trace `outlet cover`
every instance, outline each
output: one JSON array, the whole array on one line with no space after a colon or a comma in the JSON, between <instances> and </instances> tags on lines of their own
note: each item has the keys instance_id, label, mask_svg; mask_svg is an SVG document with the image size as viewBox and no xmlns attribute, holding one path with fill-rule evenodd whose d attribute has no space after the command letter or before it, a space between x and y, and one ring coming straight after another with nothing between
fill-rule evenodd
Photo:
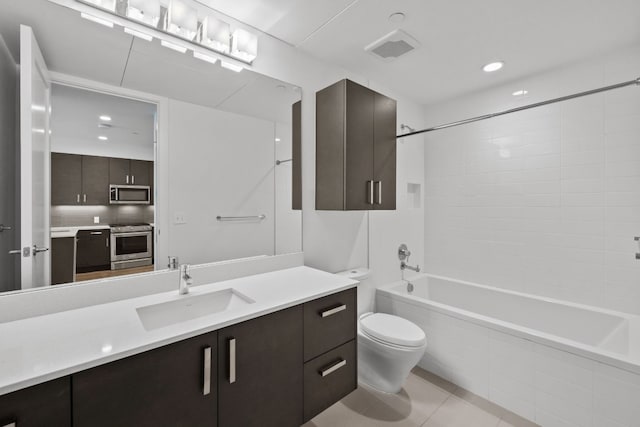
<instances>
[{"instance_id":1,"label":"outlet cover","mask_svg":"<svg viewBox=\"0 0 640 427\"><path fill-rule=\"evenodd\" d=\"M98 224L100 223L100 219L99 216L94 216L93 219L94 224Z\"/></svg>"},{"instance_id":2,"label":"outlet cover","mask_svg":"<svg viewBox=\"0 0 640 427\"><path fill-rule=\"evenodd\" d=\"M175 212L174 215L174 224L186 224L186 217L184 212Z\"/></svg>"}]
</instances>

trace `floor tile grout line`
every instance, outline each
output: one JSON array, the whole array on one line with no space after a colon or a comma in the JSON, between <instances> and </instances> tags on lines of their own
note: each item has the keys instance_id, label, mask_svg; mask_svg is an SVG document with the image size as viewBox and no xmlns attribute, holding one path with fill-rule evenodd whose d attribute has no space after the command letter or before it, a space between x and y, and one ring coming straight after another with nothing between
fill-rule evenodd
<instances>
[{"instance_id":1,"label":"floor tile grout line","mask_svg":"<svg viewBox=\"0 0 640 427\"><path fill-rule=\"evenodd\" d=\"M453 392L448 392L448 395L429 416L420 426L420 427L424 427L429 421L441 408L453 395ZM453 390L454 392L457 388Z\"/></svg>"}]
</instances>

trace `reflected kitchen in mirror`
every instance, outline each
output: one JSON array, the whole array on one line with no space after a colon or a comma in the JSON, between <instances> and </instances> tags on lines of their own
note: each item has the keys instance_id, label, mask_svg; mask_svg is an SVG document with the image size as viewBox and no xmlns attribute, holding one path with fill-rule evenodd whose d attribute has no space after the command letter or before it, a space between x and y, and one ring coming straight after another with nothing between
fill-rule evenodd
<instances>
[{"instance_id":1,"label":"reflected kitchen in mirror","mask_svg":"<svg viewBox=\"0 0 640 427\"><path fill-rule=\"evenodd\" d=\"M250 58L224 53L214 61L197 46L191 50L171 49L146 22L139 26L123 24L119 16L126 17L126 1L118 0L113 26L83 18L78 9L88 5L75 0L23 0L6 4L0 19L0 134L3 140L0 149L0 291L39 289L64 283L108 279L123 274L138 274L166 268L168 255L178 257L181 263L195 264L302 251L300 177L300 90L296 86L250 71ZM213 23L217 12L198 4L197 28L202 36L204 18ZM243 29L231 21L228 33ZM220 58L234 66L223 67ZM19 62L31 57L29 66ZM30 91L23 90L28 80ZM250 42L244 49L254 49Z\"/></svg>"}]
</instances>

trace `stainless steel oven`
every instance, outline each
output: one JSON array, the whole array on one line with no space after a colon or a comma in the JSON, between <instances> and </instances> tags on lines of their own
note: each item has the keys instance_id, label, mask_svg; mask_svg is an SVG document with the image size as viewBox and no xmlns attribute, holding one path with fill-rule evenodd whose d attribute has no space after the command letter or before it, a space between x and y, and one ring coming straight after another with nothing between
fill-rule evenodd
<instances>
[{"instance_id":1,"label":"stainless steel oven","mask_svg":"<svg viewBox=\"0 0 640 427\"><path fill-rule=\"evenodd\" d=\"M124 225L116 224L111 226L111 270L115 270L152 265L153 261L153 230L152 226L145 224Z\"/></svg>"}]
</instances>

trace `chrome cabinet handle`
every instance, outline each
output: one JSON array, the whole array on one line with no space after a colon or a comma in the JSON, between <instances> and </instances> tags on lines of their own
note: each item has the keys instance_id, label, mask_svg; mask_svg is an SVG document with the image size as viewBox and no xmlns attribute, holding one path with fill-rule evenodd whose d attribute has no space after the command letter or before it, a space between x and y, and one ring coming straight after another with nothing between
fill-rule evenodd
<instances>
[{"instance_id":1,"label":"chrome cabinet handle","mask_svg":"<svg viewBox=\"0 0 640 427\"><path fill-rule=\"evenodd\" d=\"M83 202L85 203L87 202L87 198L86 194L83 194Z\"/></svg>"},{"instance_id":2,"label":"chrome cabinet handle","mask_svg":"<svg viewBox=\"0 0 640 427\"><path fill-rule=\"evenodd\" d=\"M229 383L232 384L236 382L236 339L232 337L229 341Z\"/></svg>"},{"instance_id":3,"label":"chrome cabinet handle","mask_svg":"<svg viewBox=\"0 0 640 427\"><path fill-rule=\"evenodd\" d=\"M373 205L374 203L374 181L367 181L368 191L368 195L367 204L369 204Z\"/></svg>"},{"instance_id":4,"label":"chrome cabinet handle","mask_svg":"<svg viewBox=\"0 0 640 427\"><path fill-rule=\"evenodd\" d=\"M13 230L11 226L6 226L2 224L0 224L0 232L7 231Z\"/></svg>"},{"instance_id":5,"label":"chrome cabinet handle","mask_svg":"<svg viewBox=\"0 0 640 427\"><path fill-rule=\"evenodd\" d=\"M40 248L35 245L33 247L33 254L35 255L39 253L49 251L49 248L44 247Z\"/></svg>"},{"instance_id":6,"label":"chrome cabinet handle","mask_svg":"<svg viewBox=\"0 0 640 427\"><path fill-rule=\"evenodd\" d=\"M209 395L211 391L211 359L212 351L211 347L205 347L204 350L204 357L203 376L204 374L203 383L203 395Z\"/></svg>"},{"instance_id":7,"label":"chrome cabinet handle","mask_svg":"<svg viewBox=\"0 0 640 427\"><path fill-rule=\"evenodd\" d=\"M378 186L377 192L378 190L377 204L380 205L382 204L382 181L377 181L377 188Z\"/></svg>"},{"instance_id":8,"label":"chrome cabinet handle","mask_svg":"<svg viewBox=\"0 0 640 427\"><path fill-rule=\"evenodd\" d=\"M126 175L126 184L129 184L129 175Z\"/></svg>"},{"instance_id":9,"label":"chrome cabinet handle","mask_svg":"<svg viewBox=\"0 0 640 427\"><path fill-rule=\"evenodd\" d=\"M335 314L340 312L346 310L347 306L344 304L328 310L326 310L320 313L322 318L328 317Z\"/></svg>"},{"instance_id":10,"label":"chrome cabinet handle","mask_svg":"<svg viewBox=\"0 0 640 427\"><path fill-rule=\"evenodd\" d=\"M326 368L319 371L319 374L323 377L324 377L334 372L343 367L348 363L345 359L341 359L341 360L333 364Z\"/></svg>"},{"instance_id":11,"label":"chrome cabinet handle","mask_svg":"<svg viewBox=\"0 0 640 427\"><path fill-rule=\"evenodd\" d=\"M109 242L110 238L108 236L105 240L105 244L108 249L109 246Z\"/></svg>"},{"instance_id":12,"label":"chrome cabinet handle","mask_svg":"<svg viewBox=\"0 0 640 427\"><path fill-rule=\"evenodd\" d=\"M96 231L94 231L89 234L93 235L102 235L102 232Z\"/></svg>"},{"instance_id":13,"label":"chrome cabinet handle","mask_svg":"<svg viewBox=\"0 0 640 427\"><path fill-rule=\"evenodd\" d=\"M80 203L80 194L77 194L77 203Z\"/></svg>"},{"instance_id":14,"label":"chrome cabinet handle","mask_svg":"<svg viewBox=\"0 0 640 427\"><path fill-rule=\"evenodd\" d=\"M132 175L132 184L135 184L135 177L136 176Z\"/></svg>"}]
</instances>

